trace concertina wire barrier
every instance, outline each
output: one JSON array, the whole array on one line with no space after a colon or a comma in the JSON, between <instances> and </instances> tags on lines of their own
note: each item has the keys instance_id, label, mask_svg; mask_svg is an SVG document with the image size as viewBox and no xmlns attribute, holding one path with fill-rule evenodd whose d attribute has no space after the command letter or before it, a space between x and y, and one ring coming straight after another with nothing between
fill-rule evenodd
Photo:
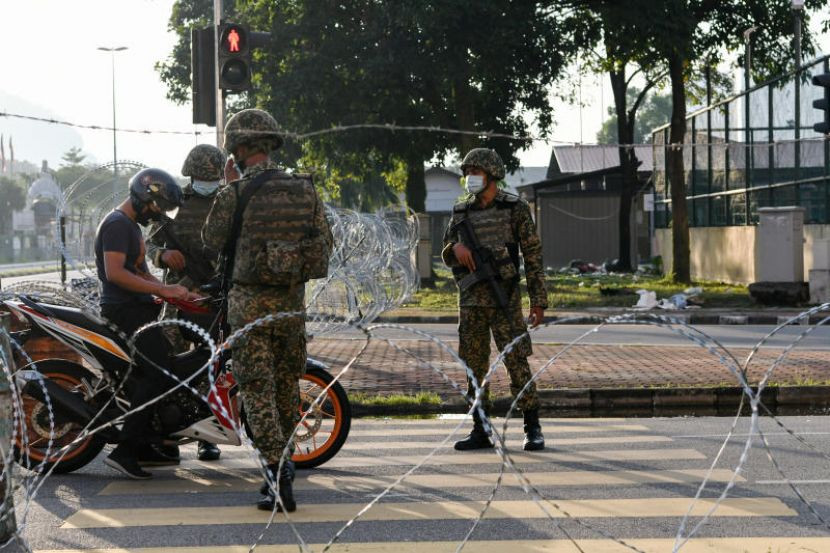
<instances>
[{"instance_id":1,"label":"concertina wire barrier","mask_svg":"<svg viewBox=\"0 0 830 553\"><path fill-rule=\"evenodd\" d=\"M332 334L349 328L363 334L361 349L336 372L335 382L352 369L374 339L384 341L397 351L440 375L450 392L466 396L466 382L456 382L441 366L420 357L398 342L377 334L387 329L411 334L413 338L430 341L472 376L471 371L450 344L425 331L400 325L372 323L380 313L398 306L418 288L418 277L412 257L418 238L417 219L401 207L369 215L330 207L326 212L336 240L328 277L308 284L308 326L310 334ZM759 341L744 360L740 360L708 334L673 317L635 313L605 318L565 345L533 373L532 382L556 368L557 360L587 339L611 325L636 324L657 326L692 343L722 367L744 391L741 403L728 432L677 529L673 551L678 551L703 527L733 489L757 439L781 477L822 526L830 530L830 523L782 469L758 423L764 415L815 456L830 462L830 457L771 413L760 397L777 369L785 363L789 354L817 327L827 323L830 314L817 325L805 327L766 370L758 382L747 381L747 368L759 350L785 326L830 311L830 303L808 310L780 325ZM466 414L479 410L496 441L494 453L501 461L500 474L484 506L455 550L462 551L489 510L505 475L514 474L524 491L544 512L550 522L563 532L578 551L585 551L561 524L564 519L635 552L642 550L600 526L573 515L533 484L533 473L520 470L504 440L519 399L531 382L515 398L502 425L494 427L481 409L481 393L504 359L519 341L519 336L496 357L483 381L475 384L476 398ZM188 321L168 318L147 325L127 337L110 325L130 347L132 356L139 355L134 344L145 331L158 326L180 326L197 335L210 348L210 361L184 381L162 366L155 367L177 384L157 397L104 424L94 417L73 442L52 448L60 429L42 377L38 380L45 396L49 439L46 456L59 459L71 451L73 444L123 421L127 415L151 405L182 388L208 402L208 395L192 386L190 382L205 371L209 377L210 394L218 392L212 371L207 370L216 357L253 329L297 313L272 313L243 327L218 345L205 330ZM10 443L2 444L4 467L2 478L8 494L17 493L16 512L6 509L0 516L1 522L14 513L18 529L6 545L13 543L30 552L25 533L33 502L52 471L28 471L14 467L14 443L26 451L29 437L20 389L12 385L14 424ZM78 245L58 239L60 251L70 268L84 276L65 288L53 282L30 280L3 289L0 299L7 300L24 295L51 303L78 307L98 316L97 286L90 286L95 267L76 250ZM67 189L58 208L58 215L73 215L82 225L85 216L96 223L118 201L119 193L101 194L101 190L114 184L107 180L86 189L82 185L96 174L140 169L140 163L122 162L100 166ZM319 549L326 552L352 529L356 522L457 436L468 423L464 418L422 459L371 499ZM725 456L728 444L741 443L741 453L726 484L714 483L709 477ZM289 513L277 513L276 508L259 534L251 537L251 551L261 543L276 517L283 516L301 551L311 551ZM265 462L240 424L234 429L266 479ZM692 525L696 504L714 489L718 496L703 516ZM0 348L0 365L6 378L15 383L14 364ZM736 430L746 404L750 409L749 432L738 436ZM37 366L13 336L7 335L14 350L36 370ZM530 335L551 325L581 322L575 318L557 320L528 331ZM277 491L279 483L270 478L271 488ZM313 401L322 402L325 388ZM290 453L286 447L281 465ZM234 419L219 405L226 417Z\"/></svg>"}]
</instances>

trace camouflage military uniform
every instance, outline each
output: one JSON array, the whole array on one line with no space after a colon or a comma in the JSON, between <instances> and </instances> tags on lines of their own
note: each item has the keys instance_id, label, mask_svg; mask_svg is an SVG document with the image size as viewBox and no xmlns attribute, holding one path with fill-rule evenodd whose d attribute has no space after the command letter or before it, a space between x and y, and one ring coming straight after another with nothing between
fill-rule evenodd
<instances>
[{"instance_id":1,"label":"camouflage military uniform","mask_svg":"<svg viewBox=\"0 0 830 553\"><path fill-rule=\"evenodd\" d=\"M183 203L175 217L174 231L181 244L192 255L197 256L216 270L219 252L215 249L207 247L202 242L201 231L214 200L216 193L206 196L195 193L192 183L184 188ZM207 181L221 181L225 156L219 149L213 146L203 144L195 146L189 153L182 168L183 175ZM165 269L164 280L165 284L180 284L192 290L205 282L193 282L191 278L167 267L161 260L162 254L168 249L177 249L166 243L163 234L159 232L160 223L154 223L148 232L147 255L156 267ZM162 329L173 344L176 351L183 351L189 348L189 343L183 337L179 327L167 326ZM164 307L163 319L179 318L178 310L167 302Z\"/></svg>"},{"instance_id":2,"label":"camouflage military uniform","mask_svg":"<svg viewBox=\"0 0 830 553\"><path fill-rule=\"evenodd\" d=\"M464 217L468 217L482 246L490 249L498 266L502 286L508 298L508 308L506 313L499 309L488 282L480 282L459 293L459 355L472 370L480 382L488 371L490 359L490 332L500 351L526 329L521 307L521 293L519 285L519 249L523 257L527 284L531 306L546 308L547 302L542 265L541 244L527 203L514 195L500 191L487 207L482 208L473 197L456 205L443 239L442 260L452 269L456 282L470 273L456 260L452 247L462 241L455 225ZM504 359L511 381L511 392L515 397L532 376L526 359L532 352L529 336L517 342ZM537 409L539 404L535 385L530 385L517 404L524 411ZM475 391L472 382L468 382L468 395L472 400ZM485 407L489 407L489 390L485 390Z\"/></svg>"},{"instance_id":3,"label":"camouflage military uniform","mask_svg":"<svg viewBox=\"0 0 830 553\"><path fill-rule=\"evenodd\" d=\"M221 250L230 234L237 198L256 177L266 171L272 172L245 209L241 232L237 245L232 286L228 300L228 318L233 331L266 315L284 312L298 312L303 314L282 318L248 332L233 348L233 373L239 384L255 444L270 465L277 463L298 420L299 380L306 366L306 342L304 310L305 285L302 281L287 286L269 283L267 263L271 261L267 256L268 242L281 236L295 236L297 232L319 233L325 240L329 250L321 253L328 259L333 241L322 203L317 196L310 179L293 176L279 170L276 164L269 161L247 168L242 179L220 190L203 229L203 240L208 247ZM307 203L297 202L300 196L308 199Z\"/></svg>"}]
</instances>

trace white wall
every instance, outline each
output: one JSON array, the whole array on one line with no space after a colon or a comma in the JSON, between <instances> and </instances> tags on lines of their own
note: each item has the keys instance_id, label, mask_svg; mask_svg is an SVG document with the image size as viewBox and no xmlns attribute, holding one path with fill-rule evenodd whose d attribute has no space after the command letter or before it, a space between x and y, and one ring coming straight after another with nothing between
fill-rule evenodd
<instances>
[{"instance_id":1,"label":"white wall","mask_svg":"<svg viewBox=\"0 0 830 553\"><path fill-rule=\"evenodd\" d=\"M459 181L459 177L443 171L436 171L425 174L425 182L427 193L425 204L426 212L450 212L460 196L463 192Z\"/></svg>"},{"instance_id":2,"label":"white wall","mask_svg":"<svg viewBox=\"0 0 830 553\"><path fill-rule=\"evenodd\" d=\"M705 227L690 228L690 258L692 279L699 279L748 284L756 280L758 258L757 253L757 226ZM808 279L809 271L813 268L814 248L816 239L830 239L830 225L804 225L804 279ZM671 249L671 229L655 229L656 254L662 255L664 271L670 271L672 258Z\"/></svg>"}]
</instances>

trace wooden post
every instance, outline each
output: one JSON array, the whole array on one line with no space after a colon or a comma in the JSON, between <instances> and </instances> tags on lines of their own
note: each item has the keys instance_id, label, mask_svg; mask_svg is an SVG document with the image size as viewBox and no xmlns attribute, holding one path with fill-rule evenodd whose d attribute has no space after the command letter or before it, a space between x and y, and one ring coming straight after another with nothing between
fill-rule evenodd
<instances>
[{"instance_id":1,"label":"wooden post","mask_svg":"<svg viewBox=\"0 0 830 553\"><path fill-rule=\"evenodd\" d=\"M13 397L10 383L4 371L0 370L0 456L0 469L5 477L0 482L0 494L3 498L0 504L0 543L4 543L14 536L17 530L13 499L14 489L11 480L12 466L4 467L5 460L10 452L13 429ZM9 372L14 371L14 362L9 333L10 331L11 313L0 313L0 347L3 353L2 361L9 364Z\"/></svg>"}]
</instances>

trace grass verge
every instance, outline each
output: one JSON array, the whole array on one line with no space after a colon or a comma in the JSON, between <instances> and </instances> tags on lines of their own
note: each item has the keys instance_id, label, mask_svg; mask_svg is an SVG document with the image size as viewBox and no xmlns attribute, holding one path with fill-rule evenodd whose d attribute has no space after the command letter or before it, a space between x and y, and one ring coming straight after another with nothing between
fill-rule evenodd
<instances>
[{"instance_id":1,"label":"grass verge","mask_svg":"<svg viewBox=\"0 0 830 553\"><path fill-rule=\"evenodd\" d=\"M378 395L372 395L362 392L350 392L349 397L350 403L369 406L398 407L432 405L441 405L441 399L438 394L431 392L420 392L414 395L404 394Z\"/></svg>"},{"instance_id":2,"label":"grass verge","mask_svg":"<svg viewBox=\"0 0 830 553\"><path fill-rule=\"evenodd\" d=\"M553 274L546 277L549 309L576 309L592 307L634 307L639 297L636 291L642 289L656 292L658 300L684 291L688 286L671 282L660 276L617 274L587 275ZM750 296L746 286L707 281L700 281L693 284L703 289L702 293L695 298L702 307L721 308L752 308L758 306ZM422 288L405 307L432 310L449 310L457 308L457 289L447 269L436 269L435 288ZM524 283L522 283L523 293L523 306L528 307L528 300Z\"/></svg>"},{"instance_id":3,"label":"grass verge","mask_svg":"<svg viewBox=\"0 0 830 553\"><path fill-rule=\"evenodd\" d=\"M60 271L60 265L44 265L44 266L20 268L18 269L0 270L0 278L6 278L24 276L32 275L55 272L56 271Z\"/></svg>"}]
</instances>

